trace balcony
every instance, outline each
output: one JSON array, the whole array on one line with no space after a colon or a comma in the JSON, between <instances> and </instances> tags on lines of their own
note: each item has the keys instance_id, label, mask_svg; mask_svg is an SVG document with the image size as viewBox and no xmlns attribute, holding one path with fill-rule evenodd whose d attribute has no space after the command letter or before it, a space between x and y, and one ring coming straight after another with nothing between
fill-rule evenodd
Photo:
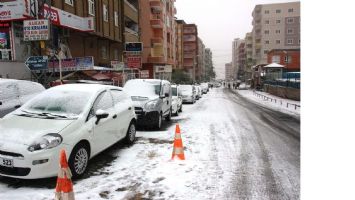
<instances>
[{"instance_id":1,"label":"balcony","mask_svg":"<svg viewBox=\"0 0 355 200\"><path fill-rule=\"evenodd\" d=\"M155 10L158 11L162 11L164 6L163 7L163 2L162 4L161 0L149 0L150 7Z\"/></svg>"},{"instance_id":2,"label":"balcony","mask_svg":"<svg viewBox=\"0 0 355 200\"><path fill-rule=\"evenodd\" d=\"M162 15L152 15L151 18L150 23L152 27L153 28L162 29L164 26L163 20L161 16Z\"/></svg>"},{"instance_id":3,"label":"balcony","mask_svg":"<svg viewBox=\"0 0 355 200\"><path fill-rule=\"evenodd\" d=\"M154 45L163 45L163 39L161 38L151 38L151 43Z\"/></svg>"},{"instance_id":4,"label":"balcony","mask_svg":"<svg viewBox=\"0 0 355 200\"><path fill-rule=\"evenodd\" d=\"M148 58L148 62L151 63L165 64L165 60L164 56L149 56Z\"/></svg>"},{"instance_id":5,"label":"balcony","mask_svg":"<svg viewBox=\"0 0 355 200\"><path fill-rule=\"evenodd\" d=\"M184 53L184 58L188 58L193 59L195 56L195 54L193 53Z\"/></svg>"}]
</instances>

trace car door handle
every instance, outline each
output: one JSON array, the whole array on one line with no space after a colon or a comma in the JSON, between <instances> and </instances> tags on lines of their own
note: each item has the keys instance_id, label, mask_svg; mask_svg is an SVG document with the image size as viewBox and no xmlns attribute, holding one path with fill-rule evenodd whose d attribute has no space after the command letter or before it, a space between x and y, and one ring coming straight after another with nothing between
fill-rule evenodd
<instances>
[{"instance_id":1,"label":"car door handle","mask_svg":"<svg viewBox=\"0 0 355 200\"><path fill-rule=\"evenodd\" d=\"M17 105L13 108L17 108L16 109L21 107L21 105Z\"/></svg>"},{"instance_id":2,"label":"car door handle","mask_svg":"<svg viewBox=\"0 0 355 200\"><path fill-rule=\"evenodd\" d=\"M116 113L114 116L113 114L113 119L116 119L117 117Z\"/></svg>"}]
</instances>

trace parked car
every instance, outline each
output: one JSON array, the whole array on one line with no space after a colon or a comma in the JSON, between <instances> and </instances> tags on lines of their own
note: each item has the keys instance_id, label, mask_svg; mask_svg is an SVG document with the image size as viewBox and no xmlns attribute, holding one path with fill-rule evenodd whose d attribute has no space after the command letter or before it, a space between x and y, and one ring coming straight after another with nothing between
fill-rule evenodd
<instances>
[{"instance_id":1,"label":"parked car","mask_svg":"<svg viewBox=\"0 0 355 200\"><path fill-rule=\"evenodd\" d=\"M208 90L209 92L209 87L208 83L201 83L201 86L203 94L207 94Z\"/></svg>"},{"instance_id":2,"label":"parked car","mask_svg":"<svg viewBox=\"0 0 355 200\"><path fill-rule=\"evenodd\" d=\"M178 113L181 112L182 112L182 98L179 88L179 86L175 85L170 86L172 87L172 114L175 114L173 115L178 116Z\"/></svg>"},{"instance_id":3,"label":"parked car","mask_svg":"<svg viewBox=\"0 0 355 200\"><path fill-rule=\"evenodd\" d=\"M138 124L146 127L150 127L160 129L162 124L162 120L164 117L166 121L170 121L172 112L172 95L171 86L170 82L165 80L151 79L132 79L127 82L124 87L125 91L130 95L132 99L134 104L135 110L138 120Z\"/></svg>"},{"instance_id":4,"label":"parked car","mask_svg":"<svg viewBox=\"0 0 355 200\"><path fill-rule=\"evenodd\" d=\"M0 79L0 117L2 117L18 108L30 99L37 95L39 93L45 90L45 88L40 84L35 82L23 80L7 79Z\"/></svg>"},{"instance_id":5,"label":"parked car","mask_svg":"<svg viewBox=\"0 0 355 200\"><path fill-rule=\"evenodd\" d=\"M196 101L196 91L194 86L192 85L179 85L179 90L181 94L183 102L184 103L190 103L194 104Z\"/></svg>"},{"instance_id":6,"label":"parked car","mask_svg":"<svg viewBox=\"0 0 355 200\"><path fill-rule=\"evenodd\" d=\"M196 88L196 98L198 101L201 97L202 99L202 93L203 95L201 87L198 85L193 86Z\"/></svg>"},{"instance_id":7,"label":"parked car","mask_svg":"<svg viewBox=\"0 0 355 200\"><path fill-rule=\"evenodd\" d=\"M74 177L78 177L84 174L88 165L89 159L93 157L118 141L124 139L127 143L131 144L135 141L136 127L136 118L133 107L133 103L127 94L120 87L94 84L65 84L48 89L30 100L19 109L5 116L0 122L0 175L24 179L32 179L50 177L57 175L59 166L58 162L60 150L65 149L67 153L68 157L69 166Z\"/></svg>"}]
</instances>

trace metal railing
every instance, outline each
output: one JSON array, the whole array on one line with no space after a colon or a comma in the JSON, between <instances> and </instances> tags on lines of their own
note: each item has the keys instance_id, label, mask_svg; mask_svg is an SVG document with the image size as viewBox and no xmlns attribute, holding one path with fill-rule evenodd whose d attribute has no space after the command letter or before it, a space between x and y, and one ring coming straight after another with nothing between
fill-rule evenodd
<instances>
[{"instance_id":1,"label":"metal railing","mask_svg":"<svg viewBox=\"0 0 355 200\"><path fill-rule=\"evenodd\" d=\"M301 107L300 105L287 102L284 102L280 99L271 98L271 97L260 94L254 91L253 92L254 95L267 101L275 102L275 104L279 102L281 106L282 105L284 105L282 104L286 105L287 109L289 106L290 108L294 107L295 110L298 110L296 109Z\"/></svg>"}]
</instances>

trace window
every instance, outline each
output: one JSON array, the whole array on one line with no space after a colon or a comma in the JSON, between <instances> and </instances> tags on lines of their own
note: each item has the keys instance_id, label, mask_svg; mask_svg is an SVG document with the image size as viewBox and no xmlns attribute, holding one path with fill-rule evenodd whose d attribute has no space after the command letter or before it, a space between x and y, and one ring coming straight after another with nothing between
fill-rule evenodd
<instances>
[{"instance_id":1,"label":"window","mask_svg":"<svg viewBox=\"0 0 355 200\"><path fill-rule=\"evenodd\" d=\"M106 46L102 46L101 49L101 55L102 59L107 59L107 50Z\"/></svg>"},{"instance_id":2,"label":"window","mask_svg":"<svg viewBox=\"0 0 355 200\"><path fill-rule=\"evenodd\" d=\"M293 34L293 29L288 29L287 32L287 34Z\"/></svg>"},{"instance_id":3,"label":"window","mask_svg":"<svg viewBox=\"0 0 355 200\"><path fill-rule=\"evenodd\" d=\"M269 40L267 40L266 39L265 44L269 44Z\"/></svg>"},{"instance_id":4,"label":"window","mask_svg":"<svg viewBox=\"0 0 355 200\"><path fill-rule=\"evenodd\" d=\"M280 30L276 30L276 32L275 30L276 34L280 34Z\"/></svg>"},{"instance_id":5,"label":"window","mask_svg":"<svg viewBox=\"0 0 355 200\"><path fill-rule=\"evenodd\" d=\"M277 8L276 13L281 13L281 11L282 10L278 9Z\"/></svg>"},{"instance_id":6,"label":"window","mask_svg":"<svg viewBox=\"0 0 355 200\"><path fill-rule=\"evenodd\" d=\"M95 5L94 0L88 0L88 11L89 15L95 16Z\"/></svg>"},{"instance_id":7,"label":"window","mask_svg":"<svg viewBox=\"0 0 355 200\"><path fill-rule=\"evenodd\" d=\"M103 4L103 15L104 21L108 22L108 12L107 5Z\"/></svg>"},{"instance_id":8,"label":"window","mask_svg":"<svg viewBox=\"0 0 355 200\"><path fill-rule=\"evenodd\" d=\"M287 39L287 44L293 44L293 39Z\"/></svg>"},{"instance_id":9,"label":"window","mask_svg":"<svg viewBox=\"0 0 355 200\"><path fill-rule=\"evenodd\" d=\"M265 24L269 24L269 20L265 20Z\"/></svg>"},{"instance_id":10,"label":"window","mask_svg":"<svg viewBox=\"0 0 355 200\"><path fill-rule=\"evenodd\" d=\"M116 11L114 11L114 22L116 27L120 26L119 25L118 20L118 12Z\"/></svg>"},{"instance_id":11,"label":"window","mask_svg":"<svg viewBox=\"0 0 355 200\"><path fill-rule=\"evenodd\" d=\"M272 56L272 63L279 63L280 65L280 55L276 55Z\"/></svg>"},{"instance_id":12,"label":"window","mask_svg":"<svg viewBox=\"0 0 355 200\"><path fill-rule=\"evenodd\" d=\"M282 23L281 22L281 20L276 20L276 24Z\"/></svg>"},{"instance_id":13,"label":"window","mask_svg":"<svg viewBox=\"0 0 355 200\"><path fill-rule=\"evenodd\" d=\"M276 44L280 44L282 42L280 40L276 40Z\"/></svg>"},{"instance_id":14,"label":"window","mask_svg":"<svg viewBox=\"0 0 355 200\"><path fill-rule=\"evenodd\" d=\"M269 10L265 10L264 12L265 14L269 14Z\"/></svg>"},{"instance_id":15,"label":"window","mask_svg":"<svg viewBox=\"0 0 355 200\"><path fill-rule=\"evenodd\" d=\"M96 111L100 109L105 111L113 107L113 102L112 97L110 93L105 91L106 92L101 93L96 100L93 107L93 110L91 111L95 112L90 114L92 114L96 113Z\"/></svg>"},{"instance_id":16,"label":"window","mask_svg":"<svg viewBox=\"0 0 355 200\"><path fill-rule=\"evenodd\" d=\"M294 19L292 18L288 18L287 21L288 24L294 23Z\"/></svg>"},{"instance_id":17,"label":"window","mask_svg":"<svg viewBox=\"0 0 355 200\"><path fill-rule=\"evenodd\" d=\"M285 64L286 63L291 63L292 59L291 60L292 57L288 55L284 57Z\"/></svg>"},{"instance_id":18,"label":"window","mask_svg":"<svg viewBox=\"0 0 355 200\"><path fill-rule=\"evenodd\" d=\"M265 30L264 33L265 34L269 34L269 30Z\"/></svg>"},{"instance_id":19,"label":"window","mask_svg":"<svg viewBox=\"0 0 355 200\"><path fill-rule=\"evenodd\" d=\"M72 6L74 5L74 0L65 0L65 3Z\"/></svg>"},{"instance_id":20,"label":"window","mask_svg":"<svg viewBox=\"0 0 355 200\"><path fill-rule=\"evenodd\" d=\"M289 14L291 12L293 12L293 8L292 8L288 9Z\"/></svg>"}]
</instances>

